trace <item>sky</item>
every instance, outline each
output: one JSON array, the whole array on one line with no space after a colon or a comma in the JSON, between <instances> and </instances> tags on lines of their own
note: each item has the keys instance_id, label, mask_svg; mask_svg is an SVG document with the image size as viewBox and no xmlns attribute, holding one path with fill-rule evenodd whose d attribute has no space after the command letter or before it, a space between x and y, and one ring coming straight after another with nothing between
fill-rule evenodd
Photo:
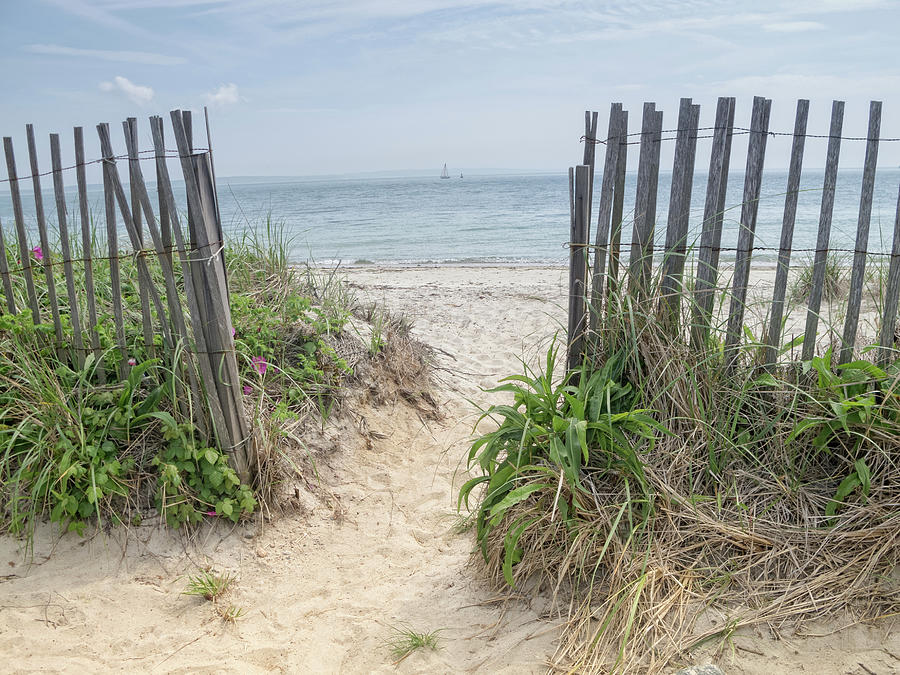
<instances>
[{"instance_id":1,"label":"sky","mask_svg":"<svg viewBox=\"0 0 900 675\"><path fill-rule=\"evenodd\" d=\"M94 124L112 122L114 143L122 146L120 120L139 117L142 147L150 144L147 117L177 108L199 110L208 105L217 172L220 176L345 174L372 171L460 169L563 170L581 161L584 110L600 110L600 127L604 130L610 103L620 101L630 113L630 132L639 129L642 101L655 101L664 112L664 129L674 128L681 96L701 104L701 126L713 124L716 96L737 96L737 125L747 127L754 94L773 99L770 130L791 131L797 98L811 99L809 133L827 133L832 98L846 101L844 135L865 136L870 99L883 100L882 137L900 137L900 0L813 0L738 2L719 0L596 0L592 2L553 0L0 0L0 73L0 132L24 151L24 124L33 122L42 148L50 131L62 134L64 155L71 156L72 126L85 126L89 156L98 156ZM771 142L766 167L787 166L789 141ZM841 166L862 166L865 143L844 143ZM900 166L900 143L885 142L879 151L880 166ZM824 165L824 143L807 145L807 166ZM663 163L671 159L671 147L664 148Z\"/></svg>"}]
</instances>

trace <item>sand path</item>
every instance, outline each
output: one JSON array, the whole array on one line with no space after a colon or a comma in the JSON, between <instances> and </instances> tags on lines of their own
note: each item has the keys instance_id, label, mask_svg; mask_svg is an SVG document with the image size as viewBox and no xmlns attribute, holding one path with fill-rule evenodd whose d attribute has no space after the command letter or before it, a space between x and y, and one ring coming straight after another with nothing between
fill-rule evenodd
<instances>
[{"instance_id":1,"label":"sand path","mask_svg":"<svg viewBox=\"0 0 900 675\"><path fill-rule=\"evenodd\" d=\"M505 310L484 301L492 292L469 270L438 284L409 271L399 279L360 272L351 276L360 294L413 317L417 335L436 347L442 422L426 422L404 405L359 411L374 436L371 447L347 429L332 431L336 450L317 469L334 494L334 500L310 501L311 513L279 519L261 530L206 527L190 543L148 524L126 536L99 534L87 539L54 536L52 527L43 527L36 538L34 564L24 565L16 541L0 537L0 655L0 671L27 672L81 671L374 673L539 672L553 648L554 626L540 620L536 608L499 604L468 566L472 535L455 533L454 482L472 422L472 406L465 400L517 367L515 359L529 337L521 321L523 310L543 318L547 301L537 283L527 284L528 272L515 272L515 304ZM235 572L239 580L224 602L244 608L245 615L234 625L224 623L205 601L182 595L186 575L208 565ZM399 624L421 631L441 630L439 652L414 654L395 667L384 643Z\"/></svg>"},{"instance_id":2,"label":"sand path","mask_svg":"<svg viewBox=\"0 0 900 675\"><path fill-rule=\"evenodd\" d=\"M149 523L128 534L55 537L51 528L43 528L36 539L34 565L23 565L17 542L0 536L0 656L0 672L80 672L539 673L554 647L555 626L540 619L541 607L517 603L499 604L468 564L472 533L455 534L454 486L459 484L458 465L474 420L471 401L497 400L480 390L519 370L518 357L535 361L564 316L566 276L564 270L516 268L419 268L385 270L362 268L349 271L349 280L361 298L378 301L414 320L414 334L435 348L441 422L424 420L404 405L363 410L328 435L335 448L318 465L321 481L334 492L334 499L305 498L310 512L282 518L262 528L230 529L210 524L188 542ZM822 637L775 639L759 630L742 632L718 655L697 655L698 660L718 660L729 675L785 673L900 673L900 637L889 620L875 627L840 623L803 628ZM223 623L206 602L182 595L186 575L207 565L237 573L238 583L224 602L244 608L245 616L234 625ZM384 643L401 623L421 632L441 629L439 652L415 654L395 666ZM352 426L365 424L373 432L368 445Z\"/></svg>"}]
</instances>

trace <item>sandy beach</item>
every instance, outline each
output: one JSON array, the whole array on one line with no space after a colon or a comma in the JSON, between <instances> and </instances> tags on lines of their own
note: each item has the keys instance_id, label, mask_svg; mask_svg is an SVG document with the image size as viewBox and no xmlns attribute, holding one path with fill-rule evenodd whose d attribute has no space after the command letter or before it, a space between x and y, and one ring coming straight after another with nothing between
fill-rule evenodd
<instances>
[{"instance_id":1,"label":"sandy beach","mask_svg":"<svg viewBox=\"0 0 900 675\"><path fill-rule=\"evenodd\" d=\"M375 301L413 321L413 335L433 348L439 420L428 419L403 403L359 408L327 427L324 437L334 446L296 486L303 511L268 522L231 529L212 522L188 538L148 522L133 530L58 537L49 526L37 532L32 563L22 559L21 542L0 537L0 652L10 656L0 664L2 672L87 672L542 673L553 650L557 627L542 601L506 601L480 580L477 565L470 564L472 533L456 531L455 488L465 475L460 464L475 417L475 405L500 399L481 391L538 357L565 320L567 271L559 268L475 267L365 268L346 270L348 282L362 301ZM856 624L850 616L843 624L784 626L779 634L761 630L736 635L720 653L699 654L694 662L717 661L727 673L887 673L900 671L900 638L890 618L873 627ZM236 574L238 581L226 600L246 612L234 625L223 622L205 601L183 595L186 575L207 567ZM396 626L422 631L440 630L440 650L417 652L395 665L385 644Z\"/></svg>"}]
</instances>

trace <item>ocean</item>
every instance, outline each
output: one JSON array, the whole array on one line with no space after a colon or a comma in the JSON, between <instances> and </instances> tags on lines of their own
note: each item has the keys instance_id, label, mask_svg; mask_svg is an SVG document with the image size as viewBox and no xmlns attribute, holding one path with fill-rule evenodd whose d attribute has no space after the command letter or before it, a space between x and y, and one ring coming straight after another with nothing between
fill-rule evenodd
<instances>
[{"instance_id":1,"label":"ocean","mask_svg":"<svg viewBox=\"0 0 900 675\"><path fill-rule=\"evenodd\" d=\"M567 173L500 175L468 175L440 180L437 171L433 177L329 179L218 179L218 192L224 232L235 237L264 228L267 218L282 227L290 242L292 261L311 261L319 265L514 264L558 265L566 263L569 220ZM831 241L832 248L854 249L863 170L841 169L835 195ZM876 177L869 246L870 251L890 251L900 180L900 169L880 168ZM787 178L787 171L766 171L762 185L755 245L761 248L778 248ZM801 249L815 249L824 171L809 169L803 171L794 238L795 258L811 255ZM743 187L743 173L733 172L729 178L722 246L727 248L736 246ZM699 171L695 176L692 196L689 244L699 241L707 176ZM664 242L671 174L661 171L658 192L656 239L660 247ZM636 174L627 175L623 242L630 242ZM14 221L9 193L0 191L0 215L8 242ZM55 208L49 176L43 183L45 210L49 221L55 223ZM30 191L23 190L27 226L34 232L34 206ZM98 186L91 186L89 197L94 214L102 214L102 193ZM778 253L761 249L754 254L758 262L773 262ZM74 192L66 190L70 214L77 212ZM723 261L734 255L723 250ZM592 217L596 219L596 197ZM599 175L594 193L599 192Z\"/></svg>"}]
</instances>

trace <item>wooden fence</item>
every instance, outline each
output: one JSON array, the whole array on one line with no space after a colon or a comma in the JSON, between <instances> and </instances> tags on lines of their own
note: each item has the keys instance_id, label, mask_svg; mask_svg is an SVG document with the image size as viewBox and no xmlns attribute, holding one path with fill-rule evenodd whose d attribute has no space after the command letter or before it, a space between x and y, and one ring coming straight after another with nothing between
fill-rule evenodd
<instances>
[{"instance_id":1,"label":"wooden fence","mask_svg":"<svg viewBox=\"0 0 900 675\"><path fill-rule=\"evenodd\" d=\"M687 98L681 99L676 130L663 132L663 113L652 103L644 103L640 134L628 134L628 114L618 102L611 105L606 139L597 139L597 113L586 113L583 163L570 169L570 238L569 367L580 365L609 305L608 298L621 289L675 327L673 339L684 340L696 349L708 348L711 330L721 331L726 366L733 368L741 355L749 283L767 140L773 133L769 128L771 100L757 96L753 101L750 128L735 128L735 98L718 98L714 126L699 127L700 107ZM762 334L763 365L772 367L785 347L783 326L805 143L810 101L799 100L793 130L792 143L774 285ZM843 328L838 341L840 363L848 363L858 352L857 337L867 260L870 225L879 141L882 103L871 101L867 134L861 139L866 145L859 211ZM802 343L801 361L815 356L822 307L843 124L844 101L833 101L816 242L803 335L787 344ZM727 285L722 283L720 265L726 192L733 137L746 134L748 141L738 235L732 275ZM879 324L876 359L885 363L894 352L895 328L900 290L900 200L899 196ZM705 200L699 240L687 245L697 143L702 131L712 138ZM674 158L663 251L653 251L661 148L663 140L674 140ZM620 273L627 150L631 144L639 144L638 169L628 268ZM593 196L596 145L606 146L598 199ZM714 301L724 293L730 302L725 322L714 323ZM594 202L596 206L595 240L589 241Z\"/></svg>"},{"instance_id":2,"label":"wooden fence","mask_svg":"<svg viewBox=\"0 0 900 675\"><path fill-rule=\"evenodd\" d=\"M250 479L255 463L255 446L244 411L233 336L225 266L222 229L219 218L211 150L194 150L191 112L176 110L169 115L178 153L166 151L163 119L155 115L149 119L153 148L139 151L137 119L123 121L125 153L116 155L108 123L97 125L100 159L85 161L84 128L74 127L74 165L63 167L58 133L49 136L52 171L41 173L33 125L26 126L30 176L20 178L11 137L3 138L15 232L6 232L0 224L0 270L7 313L29 309L36 324L52 322L54 346L61 358L80 368L92 364L91 375L102 385L108 367L122 379L134 364L127 345L120 264L136 265L144 350L173 368L177 403L184 418L193 420L199 432L222 449L243 482ZM98 251L88 197L86 166L97 163L102 165L106 251ZM185 185L187 208L186 229L180 216L166 160L177 155ZM51 223L44 211L42 177L52 175L60 260L51 246ZM26 226L20 184L29 179L33 188L35 224L39 247L31 247L35 228ZM77 185L77 216L67 212L64 173L74 171ZM157 202L155 211L141 166L144 161L153 163ZM103 350L100 333L111 314L115 347ZM109 291L98 294L97 269L109 274ZM61 265L65 281L65 297L58 297L56 279ZM124 225L129 245L120 249L118 222ZM120 160L127 165L128 193L120 173ZM16 254L7 254L7 239L12 239ZM18 304L15 290L24 287ZM159 264L151 269L152 255Z\"/></svg>"}]
</instances>

